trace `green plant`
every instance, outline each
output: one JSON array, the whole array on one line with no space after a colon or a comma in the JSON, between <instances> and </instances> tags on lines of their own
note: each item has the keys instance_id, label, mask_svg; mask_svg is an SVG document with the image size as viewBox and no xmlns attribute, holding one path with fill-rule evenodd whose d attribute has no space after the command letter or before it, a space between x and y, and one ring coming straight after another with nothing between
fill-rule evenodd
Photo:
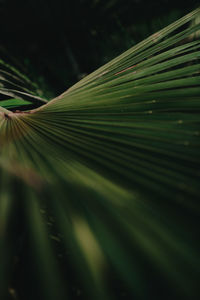
<instances>
[{"instance_id":1,"label":"green plant","mask_svg":"<svg viewBox=\"0 0 200 300\"><path fill-rule=\"evenodd\" d=\"M75 299L81 297L85 299L170 299L194 299L198 293L199 249L197 244L199 209L199 182L200 86L200 41L191 39L199 29L200 25L192 22L200 13L197 9L132 48L82 80L58 97L48 102L37 95L37 87L31 84L29 80L14 69L2 62L1 81L1 94L6 96L0 109L0 299Z\"/></svg>"}]
</instances>

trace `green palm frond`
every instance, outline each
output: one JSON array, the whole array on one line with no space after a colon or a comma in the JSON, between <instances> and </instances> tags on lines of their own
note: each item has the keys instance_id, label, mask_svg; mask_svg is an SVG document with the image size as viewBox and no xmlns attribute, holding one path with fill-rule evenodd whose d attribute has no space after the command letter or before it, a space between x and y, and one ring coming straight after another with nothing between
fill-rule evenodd
<instances>
[{"instance_id":1,"label":"green palm frond","mask_svg":"<svg viewBox=\"0 0 200 300\"><path fill-rule=\"evenodd\" d=\"M18 109L20 108L24 110L39 106L46 103L47 101L41 97L38 93L38 89L36 84L29 79L15 68L6 63L2 60L0 60L0 106L9 108L10 109Z\"/></svg>"},{"instance_id":2,"label":"green palm frond","mask_svg":"<svg viewBox=\"0 0 200 300\"><path fill-rule=\"evenodd\" d=\"M196 299L198 292L199 270L200 266L198 241L200 208L199 204L200 156L200 39L191 39L200 29L200 24L193 22L200 13L200 9L197 9L132 48L83 79L60 96L38 107L44 100L34 96L33 89L27 89L25 81L17 88L5 89L5 76L0 76L4 86L0 88L0 93L15 98L15 112L10 110L13 100L7 99L0 108L0 266L0 299L14 298L23 299L99 299ZM30 111L23 101L31 102L34 108ZM20 74L16 74L17 80L21 80Z\"/></svg>"}]
</instances>

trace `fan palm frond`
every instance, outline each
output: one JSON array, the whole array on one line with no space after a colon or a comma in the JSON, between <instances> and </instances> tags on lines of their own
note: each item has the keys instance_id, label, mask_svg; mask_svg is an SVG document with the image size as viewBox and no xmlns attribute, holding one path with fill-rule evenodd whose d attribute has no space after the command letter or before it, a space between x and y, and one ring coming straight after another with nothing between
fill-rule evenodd
<instances>
[{"instance_id":1,"label":"fan palm frond","mask_svg":"<svg viewBox=\"0 0 200 300\"><path fill-rule=\"evenodd\" d=\"M83 79L57 98L43 104L44 100L32 94L19 74L11 78L11 88L4 87L9 81L2 75L0 93L19 99L14 101L7 99L0 108L0 260L0 299L7 299L9 294L20 299L75 299L81 296L85 299L167 299L194 299L198 292L198 280L200 263L197 243L200 208L199 204L200 128L200 39L191 40L190 36L199 31L200 25L192 22L200 14L200 9L197 9L132 48ZM33 109L29 111L23 100L33 105ZM11 111L9 107L14 107L16 111Z\"/></svg>"}]
</instances>

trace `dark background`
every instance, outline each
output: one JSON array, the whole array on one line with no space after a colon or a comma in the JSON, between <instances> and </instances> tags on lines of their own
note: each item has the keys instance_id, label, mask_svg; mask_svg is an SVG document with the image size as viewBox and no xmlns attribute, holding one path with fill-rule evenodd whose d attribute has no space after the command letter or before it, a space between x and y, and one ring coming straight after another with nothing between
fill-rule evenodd
<instances>
[{"instance_id":1,"label":"dark background","mask_svg":"<svg viewBox=\"0 0 200 300\"><path fill-rule=\"evenodd\" d=\"M146 37L156 31L167 25L195 8L199 5L199 1L193 0L188 1L168 0L153 1L147 0L32 0L0 0L0 56L6 60L16 64L34 80L37 82L42 89L46 90L46 95L50 98L61 93L82 77L89 73Z\"/></svg>"}]
</instances>

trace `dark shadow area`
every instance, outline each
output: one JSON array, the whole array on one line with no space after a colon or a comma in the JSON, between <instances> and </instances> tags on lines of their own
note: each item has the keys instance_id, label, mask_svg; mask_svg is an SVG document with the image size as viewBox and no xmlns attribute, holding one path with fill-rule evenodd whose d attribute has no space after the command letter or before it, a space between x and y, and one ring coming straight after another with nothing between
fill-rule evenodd
<instances>
[{"instance_id":1,"label":"dark shadow area","mask_svg":"<svg viewBox=\"0 0 200 300\"><path fill-rule=\"evenodd\" d=\"M152 1L146 0L110 0L106 1L90 0L75 0L71 1L61 0L56 1L52 0L22 0L18 1L10 0L0 0L0 34L1 38L0 43L1 57L13 62L30 75L37 81L41 89L51 90L52 95L57 95L62 92L83 77L141 40L177 19L198 6L198 1L194 0L189 1L169 0Z\"/></svg>"}]
</instances>

